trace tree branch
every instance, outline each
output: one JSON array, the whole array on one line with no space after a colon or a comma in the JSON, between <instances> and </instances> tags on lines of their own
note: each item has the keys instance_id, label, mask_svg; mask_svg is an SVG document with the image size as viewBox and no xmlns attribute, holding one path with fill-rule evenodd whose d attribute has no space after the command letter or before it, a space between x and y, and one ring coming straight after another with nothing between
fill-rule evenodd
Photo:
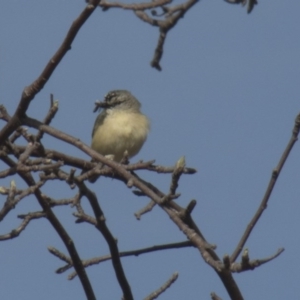
<instances>
[{"instance_id":1,"label":"tree branch","mask_svg":"<svg viewBox=\"0 0 300 300\"><path fill-rule=\"evenodd\" d=\"M163 250L176 249L188 247L192 247L194 245L189 241L184 241L186 242L171 243L169 244L157 245L150 247L145 248L119 252L119 257L138 256L144 254ZM94 265L110 260L111 260L112 256L110 255L105 255L103 256L85 260L82 261L84 268ZM66 267L66 266L60 268L55 272L59 273L63 273L68 269L72 267L71 263L70 266ZM72 272L67 278L71 280L74 279L77 275L76 271Z\"/></svg>"},{"instance_id":2,"label":"tree branch","mask_svg":"<svg viewBox=\"0 0 300 300\"><path fill-rule=\"evenodd\" d=\"M37 93L39 93L44 86L47 82L58 65L67 52L71 49L71 46L77 34L83 25L99 4L100 0L94 0L89 3L78 17L72 24L63 42L57 51L54 55L50 60L40 75L30 86L26 87L23 91L22 96L16 111L9 122L3 128L0 133L0 146L8 138L10 134L20 126L20 118L24 117L31 101L32 101Z\"/></svg>"},{"instance_id":3,"label":"tree branch","mask_svg":"<svg viewBox=\"0 0 300 300\"><path fill-rule=\"evenodd\" d=\"M139 180L137 176L128 171L121 165L113 161L106 158L90 148L77 139L70 136L38 121L27 117L22 118L22 124L41 130L80 149L95 159L112 168L115 172L126 184L130 181L130 187L134 186L140 190L162 208L179 228L198 249L206 262L213 267L221 279L230 296L235 297L238 299L243 299L241 294L229 270L224 270L222 263L214 251L212 246L207 243L199 229L189 215L184 212L186 211L173 201L167 202L163 200L166 195L159 192L158 194L148 186L141 180ZM102 221L97 216L97 221ZM98 216L99 212L94 214ZM90 205L94 205L92 201ZM118 280L121 282L122 278Z\"/></svg>"},{"instance_id":4,"label":"tree branch","mask_svg":"<svg viewBox=\"0 0 300 300\"><path fill-rule=\"evenodd\" d=\"M34 192L36 198L43 209L45 215L64 243L73 261L74 267L77 272L86 295L87 299L92 300L96 300L96 298L91 285L76 249L74 243L62 225L56 217L46 199L41 192L38 187ZM20 176L26 183L30 187L35 186L36 184L32 176L28 173L23 172L19 171L18 173ZM10 159L6 157L1 158L5 163L11 167L15 167L15 163Z\"/></svg>"},{"instance_id":5,"label":"tree branch","mask_svg":"<svg viewBox=\"0 0 300 300\"><path fill-rule=\"evenodd\" d=\"M235 261L241 252L245 244L256 224L264 211L267 207L267 204L270 198L271 194L279 176L284 165L292 149L298 138L300 127L300 115L299 113L295 120L295 123L290 140L287 145L281 157L277 166L273 171L267 189L259 207L252 219L248 225L242 237L233 253L230 258L230 261L233 262Z\"/></svg>"},{"instance_id":6,"label":"tree branch","mask_svg":"<svg viewBox=\"0 0 300 300\"><path fill-rule=\"evenodd\" d=\"M0 241L11 239L12 239L19 236L22 231L25 230L25 229L31 220L40 218L45 217L45 213L43 212L35 212L33 213L29 213L25 215L19 215L18 217L23 219L23 221L18 228L12 230L11 232L4 235L0 235Z\"/></svg>"},{"instance_id":7,"label":"tree branch","mask_svg":"<svg viewBox=\"0 0 300 300\"><path fill-rule=\"evenodd\" d=\"M125 275L120 258L117 243L115 239L109 230L105 223L105 218L100 206L94 193L87 188L84 183L77 183L81 193L86 196L92 208L97 222L95 226L102 234L106 241L109 247L112 259L113 267L118 281L121 288L123 292L123 298L127 300L133 300L133 297L130 286Z\"/></svg>"},{"instance_id":8,"label":"tree branch","mask_svg":"<svg viewBox=\"0 0 300 300\"><path fill-rule=\"evenodd\" d=\"M145 298L143 299L146 300L150 300L158 298L159 296L160 295L168 289L177 279L179 275L177 271L176 273L174 273L168 281L157 290L155 291Z\"/></svg>"},{"instance_id":9,"label":"tree branch","mask_svg":"<svg viewBox=\"0 0 300 300\"><path fill-rule=\"evenodd\" d=\"M262 259L260 259L250 260L248 252L248 250L245 250L242 256L241 263L235 263L231 264L230 269L233 272L239 272L237 273L243 272L249 270L253 270L258 267L278 257L284 250L284 248L279 248L275 254L269 257Z\"/></svg>"}]
</instances>

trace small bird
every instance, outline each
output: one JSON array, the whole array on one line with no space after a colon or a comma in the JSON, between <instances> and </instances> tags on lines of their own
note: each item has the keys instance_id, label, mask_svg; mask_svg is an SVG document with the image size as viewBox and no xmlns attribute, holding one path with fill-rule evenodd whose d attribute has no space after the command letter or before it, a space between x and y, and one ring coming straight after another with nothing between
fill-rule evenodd
<instances>
[{"instance_id":1,"label":"small bird","mask_svg":"<svg viewBox=\"0 0 300 300\"><path fill-rule=\"evenodd\" d=\"M92 134L92 139L91 148L104 156L111 156L115 162L120 162L125 154L130 158L134 156L139 152L147 138L148 133L150 129L150 124L149 120L140 110L141 104L129 91L123 90L113 90L106 95L103 102L98 103L98 107L102 108L102 110L96 118Z\"/></svg>"}]
</instances>

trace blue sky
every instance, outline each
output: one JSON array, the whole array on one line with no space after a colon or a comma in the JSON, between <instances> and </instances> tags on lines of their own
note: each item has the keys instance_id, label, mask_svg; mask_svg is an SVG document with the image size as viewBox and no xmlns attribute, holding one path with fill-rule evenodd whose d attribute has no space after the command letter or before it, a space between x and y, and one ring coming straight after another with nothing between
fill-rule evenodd
<instances>
[{"instance_id":1,"label":"blue sky","mask_svg":"<svg viewBox=\"0 0 300 300\"><path fill-rule=\"evenodd\" d=\"M101 99L111 89L129 89L142 103L142 110L151 120L151 133L141 152L132 161L156 159L157 164L171 166L184 154L188 166L196 168L199 173L182 177L178 191L183 195L176 201L184 207L192 198L198 201L192 216L209 242L217 245L217 255L231 254L262 199L272 171L275 167L290 137L295 117L300 111L299 91L300 81L299 1L260 1L249 16L241 5L230 5L222 1L209 1L205 0L194 6L168 35L161 64L163 71L159 72L149 66L158 37L157 29L138 20L132 12L113 9L103 12L99 8L82 28L73 45L44 88L34 99L28 112L31 117L43 119L49 107L50 92L59 100L59 111L51 125L89 144L95 116L92 111L96 99ZM47 62L59 46L72 22L84 8L84 1L29 1L5 1L0 4L0 101L12 115L24 88L37 78ZM245 299L296 299L300 292L297 260L299 246L300 145L296 144L277 183L267 209L246 244L252 259L270 256L281 247L287 249L279 258L253 271L234 275ZM1 299L85 299L84 293L77 278L70 283L67 279L67 273L57 276L54 271L63 264L47 252L47 246L53 246L65 252L63 244L46 220L38 220L31 223L19 238L0 243ZM203 261L195 249L179 249L122 259L135 299L142 299L166 281L176 271L180 272L178 281L158 299L208 299L211 292L215 292L224 299L229 299L218 277ZM110 228L117 239L120 250L128 250L166 243L186 240L164 212L157 208L137 221L132 215L147 203L146 199L135 197L128 188L115 180L102 178L91 187L97 194ZM54 209L74 240L80 255L84 259L107 254L108 250L103 239L94 228L86 224L74 224L73 209L68 207ZM110 262L86 269L99 299L121 299L121 291L116 282ZM6 233L19 225L18 214L41 210L34 197L28 197L10 213L0 225L0 234ZM45 137L43 146L86 158L85 154L74 148L50 137ZM170 181L169 175L140 172L141 176L167 193ZM75 192L62 185L49 183L42 191L57 199L73 196ZM16 177L17 187L25 187L21 179ZM2 181L0 185L7 186L10 178Z\"/></svg>"}]
</instances>

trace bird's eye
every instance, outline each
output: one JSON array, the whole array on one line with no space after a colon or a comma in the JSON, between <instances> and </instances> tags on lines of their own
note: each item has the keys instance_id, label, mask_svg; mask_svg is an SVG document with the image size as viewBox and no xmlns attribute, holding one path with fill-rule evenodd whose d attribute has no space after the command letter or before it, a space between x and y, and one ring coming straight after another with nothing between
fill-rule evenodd
<instances>
[{"instance_id":1,"label":"bird's eye","mask_svg":"<svg viewBox=\"0 0 300 300\"><path fill-rule=\"evenodd\" d=\"M115 93L114 92L110 92L112 93L108 93L105 97L105 100L108 101L110 101L115 95Z\"/></svg>"}]
</instances>

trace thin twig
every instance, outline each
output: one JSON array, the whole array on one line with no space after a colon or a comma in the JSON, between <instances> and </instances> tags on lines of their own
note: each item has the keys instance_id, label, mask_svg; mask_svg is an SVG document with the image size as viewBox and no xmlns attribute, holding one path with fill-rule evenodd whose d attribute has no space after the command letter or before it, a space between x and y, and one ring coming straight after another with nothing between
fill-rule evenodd
<instances>
[{"instance_id":1,"label":"thin twig","mask_svg":"<svg viewBox=\"0 0 300 300\"><path fill-rule=\"evenodd\" d=\"M169 244L157 245L150 247L145 248L126 251L121 251L119 254L120 257L137 256L141 255L142 254L150 253L158 251L174 249L178 249L188 247L193 247L193 245L190 241L186 241L184 242L171 243ZM84 266L85 267L87 267L97 264L110 260L111 260L111 255L104 255L104 256L92 258L92 259L85 260L82 262ZM77 276L77 275L76 271L72 273L67 277L71 280ZM60 273L62 273L60 267Z\"/></svg>"},{"instance_id":2,"label":"thin twig","mask_svg":"<svg viewBox=\"0 0 300 300\"><path fill-rule=\"evenodd\" d=\"M230 270L233 272L239 272L237 273L243 272L249 270L253 270L258 267L278 257L284 250L284 248L279 248L275 254L269 257L262 259L249 260L248 252L245 253L245 256L243 255L241 263L235 263L231 264Z\"/></svg>"},{"instance_id":3,"label":"thin twig","mask_svg":"<svg viewBox=\"0 0 300 300\"><path fill-rule=\"evenodd\" d=\"M248 15L253 10L254 6L258 4L257 0L247 0L249 1L245 0L223 0L226 2L232 4L242 4L244 7L247 3L248 1L247 11Z\"/></svg>"},{"instance_id":4,"label":"thin twig","mask_svg":"<svg viewBox=\"0 0 300 300\"><path fill-rule=\"evenodd\" d=\"M102 0L99 6L106 10L109 8L121 8L127 10L138 10L151 9L165 5L172 2L172 0L158 0L149 2L141 3L135 3L129 4L117 2L107 2L104 0Z\"/></svg>"},{"instance_id":5,"label":"thin twig","mask_svg":"<svg viewBox=\"0 0 300 300\"><path fill-rule=\"evenodd\" d=\"M233 253L230 258L230 262L235 262L237 258L241 252L243 248L253 229L261 216L263 212L266 208L272 192L275 185L283 167L292 149L298 138L300 127L300 113L296 118L295 123L290 140L287 145L281 157L277 166L273 171L267 188L264 196L258 209L250 222L247 227L242 237Z\"/></svg>"},{"instance_id":6,"label":"thin twig","mask_svg":"<svg viewBox=\"0 0 300 300\"><path fill-rule=\"evenodd\" d=\"M38 188L33 192L36 198L43 209L47 218L53 227L64 243L72 259L75 269L78 273L79 278L81 282L87 298L89 300L96 300L96 298L91 285L81 261L75 246L72 240L65 229L56 217L51 208L46 198L44 197L39 188ZM35 186L36 183L30 173L27 173L19 171L20 176L26 183L30 187ZM11 167L15 167L15 163L11 159L7 157L3 157L2 159L5 163Z\"/></svg>"},{"instance_id":7,"label":"thin twig","mask_svg":"<svg viewBox=\"0 0 300 300\"><path fill-rule=\"evenodd\" d=\"M63 261L67 263L72 266L73 265L72 261L73 260L69 258L71 257L68 257L63 253L54 247L50 247L49 245L48 250L49 252Z\"/></svg>"},{"instance_id":8,"label":"thin twig","mask_svg":"<svg viewBox=\"0 0 300 300\"><path fill-rule=\"evenodd\" d=\"M214 300L222 300L216 293L212 292L211 295L211 299Z\"/></svg>"},{"instance_id":9,"label":"thin twig","mask_svg":"<svg viewBox=\"0 0 300 300\"><path fill-rule=\"evenodd\" d=\"M3 128L0 133L0 146L8 138L11 133L21 125L20 118L25 116L25 115L30 103L34 98L36 94L38 94L47 82L58 65L62 59L71 48L71 46L75 38L82 26L94 11L99 4L100 0L94 0L89 3L78 17L72 24L63 42L59 48L53 56L49 61L44 69L38 78L29 86L24 89L22 95L21 99L17 108L14 114L8 123Z\"/></svg>"},{"instance_id":10,"label":"thin twig","mask_svg":"<svg viewBox=\"0 0 300 300\"><path fill-rule=\"evenodd\" d=\"M174 10L172 7L163 7L163 10L167 13L164 20L155 19L150 17L144 10L136 10L134 11L137 17L143 21L153 26L159 27L159 36L156 48L154 54L154 56L151 62L151 66L155 68L160 71L161 71L160 61L163 54L163 49L166 38L168 33L177 23L179 19L183 18L186 12L200 0L187 0L187 1L176 6Z\"/></svg>"},{"instance_id":11,"label":"thin twig","mask_svg":"<svg viewBox=\"0 0 300 300\"><path fill-rule=\"evenodd\" d=\"M50 124L52 120L55 116L58 110L58 101L54 101L54 98L52 93L50 96L50 107L48 112L45 118L44 119L43 123L48 125ZM36 136L36 141L39 142L42 138L44 133L41 131L39 131Z\"/></svg>"},{"instance_id":12,"label":"thin twig","mask_svg":"<svg viewBox=\"0 0 300 300\"><path fill-rule=\"evenodd\" d=\"M134 214L137 220L140 220L142 215L151 211L156 204L155 202L151 200L146 206L142 208L138 211L135 213Z\"/></svg>"},{"instance_id":13,"label":"thin twig","mask_svg":"<svg viewBox=\"0 0 300 300\"><path fill-rule=\"evenodd\" d=\"M175 195L178 185L179 180L182 174L185 167L185 158L183 157L181 157L177 162L172 175L172 180L170 186L170 190L169 194L171 195Z\"/></svg>"},{"instance_id":14,"label":"thin twig","mask_svg":"<svg viewBox=\"0 0 300 300\"><path fill-rule=\"evenodd\" d=\"M45 213L43 212L35 212L33 213L29 213L25 215L20 215L19 217L23 219L23 221L20 225L20 226L15 229L14 229L9 233L2 235L0 235L0 239L1 241L5 240L12 239L19 236L22 231L24 231L27 226L31 220L40 218L45 217Z\"/></svg>"},{"instance_id":15,"label":"thin twig","mask_svg":"<svg viewBox=\"0 0 300 300\"><path fill-rule=\"evenodd\" d=\"M145 298L143 299L146 300L152 300L157 298L171 286L177 279L179 275L177 271L176 273L172 274L171 278L165 283L157 290L155 291Z\"/></svg>"},{"instance_id":16,"label":"thin twig","mask_svg":"<svg viewBox=\"0 0 300 300\"><path fill-rule=\"evenodd\" d=\"M11 188L7 198L7 199L2 208L0 211L0 221L2 221L7 214L13 209L14 209L17 204L24 198L31 194L35 194L33 193L45 183L43 181L39 181L34 185L30 186L26 189L21 191L15 190L14 193L13 198L11 194ZM8 161L8 158L5 159ZM12 159L11 162L12 163L13 163ZM15 196L18 195L17 197Z\"/></svg>"}]
</instances>

